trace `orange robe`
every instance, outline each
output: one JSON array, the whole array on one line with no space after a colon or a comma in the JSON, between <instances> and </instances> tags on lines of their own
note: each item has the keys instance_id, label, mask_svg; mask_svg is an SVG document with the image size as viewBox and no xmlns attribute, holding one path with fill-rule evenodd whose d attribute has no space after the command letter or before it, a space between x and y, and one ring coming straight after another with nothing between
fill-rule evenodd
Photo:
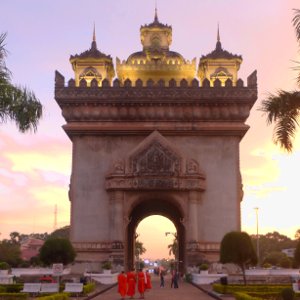
<instances>
[{"instance_id":1,"label":"orange robe","mask_svg":"<svg viewBox=\"0 0 300 300\"><path fill-rule=\"evenodd\" d=\"M138 275L138 290L140 294L144 294L145 290L145 277L144 272L139 272Z\"/></svg>"},{"instance_id":2,"label":"orange robe","mask_svg":"<svg viewBox=\"0 0 300 300\"><path fill-rule=\"evenodd\" d=\"M127 282L128 286L127 293L128 296L133 297L135 294L135 288L136 282L135 273L133 272L128 272L127 275Z\"/></svg>"},{"instance_id":3,"label":"orange robe","mask_svg":"<svg viewBox=\"0 0 300 300\"><path fill-rule=\"evenodd\" d=\"M124 273L120 273L118 276L118 291L122 298L124 298L126 294L127 288L127 279Z\"/></svg>"},{"instance_id":4,"label":"orange robe","mask_svg":"<svg viewBox=\"0 0 300 300\"><path fill-rule=\"evenodd\" d=\"M151 289L152 288L151 277L149 273L150 272L146 272L146 280L147 278L145 289Z\"/></svg>"}]
</instances>

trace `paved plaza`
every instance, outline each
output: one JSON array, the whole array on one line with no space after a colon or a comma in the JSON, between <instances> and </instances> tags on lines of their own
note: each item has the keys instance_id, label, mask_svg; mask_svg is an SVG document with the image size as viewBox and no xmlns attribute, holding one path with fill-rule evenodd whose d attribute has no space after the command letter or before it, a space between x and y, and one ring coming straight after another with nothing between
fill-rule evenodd
<instances>
[{"instance_id":1,"label":"paved plaza","mask_svg":"<svg viewBox=\"0 0 300 300\"><path fill-rule=\"evenodd\" d=\"M159 277L152 274L152 289L145 293L145 299L150 300L196 300L194 299L201 300L212 300L213 298L208 295L192 285L181 280L179 283L179 288L177 289L171 288L170 285L171 283L170 276L165 276L165 287L160 289L159 283ZM117 300L121 298L117 291L117 286L108 291L93 298L93 300ZM139 294L136 292L135 299L139 299ZM124 298L129 300L129 297Z\"/></svg>"}]
</instances>

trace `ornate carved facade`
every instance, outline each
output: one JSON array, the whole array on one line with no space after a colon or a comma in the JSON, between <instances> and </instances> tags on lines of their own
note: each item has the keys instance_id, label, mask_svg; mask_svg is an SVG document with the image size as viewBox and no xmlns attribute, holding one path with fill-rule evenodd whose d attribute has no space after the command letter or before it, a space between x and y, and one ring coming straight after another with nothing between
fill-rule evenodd
<instances>
[{"instance_id":1,"label":"ornate carved facade","mask_svg":"<svg viewBox=\"0 0 300 300\"><path fill-rule=\"evenodd\" d=\"M170 50L172 27L159 23L156 12L154 22L141 28L142 51L134 54L121 66L117 64L118 79L112 79L113 70L108 74L94 72L94 78L89 78L75 68L75 77L66 84L63 76L57 71L55 78L55 98L66 121L63 128L73 143L73 161L70 187L71 215L71 239L78 253L77 262L96 264L108 259L124 264L126 268L133 266L133 246L136 227L143 218L155 214L163 215L173 222L177 230L179 245L179 260L183 262L181 269L203 259L218 260L219 243L226 232L240 229L240 205L242 190L239 162L239 143L249 128L245 123L257 98L257 80L255 71L248 77L246 87L232 70L222 73L224 77L213 76L214 72L203 73L199 64L198 78L194 78L196 70L186 72L187 63L181 55ZM216 72L224 67L224 61L233 57L222 57L221 65L218 57L208 55ZM85 65L89 73L94 67L94 61L103 62L104 57L92 53L95 49L87 53L94 58Z\"/></svg>"}]
</instances>

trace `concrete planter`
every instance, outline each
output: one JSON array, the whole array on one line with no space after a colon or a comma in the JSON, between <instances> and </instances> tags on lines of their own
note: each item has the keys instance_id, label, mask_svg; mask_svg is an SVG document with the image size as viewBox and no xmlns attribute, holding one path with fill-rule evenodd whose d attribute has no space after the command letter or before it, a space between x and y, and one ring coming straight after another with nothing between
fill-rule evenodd
<instances>
[{"instance_id":1,"label":"concrete planter","mask_svg":"<svg viewBox=\"0 0 300 300\"><path fill-rule=\"evenodd\" d=\"M83 274L88 277L93 279L94 280L103 284L113 284L117 282L117 279L118 273L102 274L88 273ZM109 271L111 271L110 269Z\"/></svg>"},{"instance_id":2,"label":"concrete planter","mask_svg":"<svg viewBox=\"0 0 300 300\"><path fill-rule=\"evenodd\" d=\"M3 275L8 275L9 270L0 270L0 275L5 276Z\"/></svg>"}]
</instances>

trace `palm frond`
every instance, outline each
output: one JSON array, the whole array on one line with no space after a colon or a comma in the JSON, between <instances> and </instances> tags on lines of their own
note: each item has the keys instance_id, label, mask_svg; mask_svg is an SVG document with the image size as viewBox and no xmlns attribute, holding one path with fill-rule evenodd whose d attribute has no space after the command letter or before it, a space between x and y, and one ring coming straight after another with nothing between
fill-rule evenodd
<instances>
[{"instance_id":1,"label":"palm frond","mask_svg":"<svg viewBox=\"0 0 300 300\"><path fill-rule=\"evenodd\" d=\"M23 132L30 130L37 131L37 126L39 121L42 116L42 112L43 108L41 104L33 93L25 88L13 86L8 82L5 84L3 80L0 86L0 123L4 123L8 120L11 120L15 122L19 130Z\"/></svg>"},{"instance_id":2,"label":"palm frond","mask_svg":"<svg viewBox=\"0 0 300 300\"><path fill-rule=\"evenodd\" d=\"M6 66L5 61L5 59L7 55L7 51L5 47L6 46L5 43L4 44L7 34L5 33L1 33L0 36L0 78L2 78L6 80L10 80L11 73Z\"/></svg>"},{"instance_id":3,"label":"palm frond","mask_svg":"<svg viewBox=\"0 0 300 300\"><path fill-rule=\"evenodd\" d=\"M275 126L273 133L273 140L275 144L279 144L281 148L282 148L289 152L292 152L293 146L293 142L292 142L295 136L296 131L296 127L299 126L297 119L299 112L296 110L292 110L289 115L281 116L283 117L279 118Z\"/></svg>"},{"instance_id":4,"label":"palm frond","mask_svg":"<svg viewBox=\"0 0 300 300\"><path fill-rule=\"evenodd\" d=\"M263 100L261 106L259 110L264 112L267 116L267 124L275 123L275 126L273 134L273 140L275 144L279 144L281 148L282 148L291 153L293 145L292 141L295 136L296 128L299 125L298 120L300 110L300 92L295 91L291 92L280 90L276 95L270 93L267 99Z\"/></svg>"},{"instance_id":5,"label":"palm frond","mask_svg":"<svg viewBox=\"0 0 300 300\"><path fill-rule=\"evenodd\" d=\"M293 9L294 13L294 16L292 20L293 25L295 29L297 41L300 42L300 9Z\"/></svg>"}]
</instances>

